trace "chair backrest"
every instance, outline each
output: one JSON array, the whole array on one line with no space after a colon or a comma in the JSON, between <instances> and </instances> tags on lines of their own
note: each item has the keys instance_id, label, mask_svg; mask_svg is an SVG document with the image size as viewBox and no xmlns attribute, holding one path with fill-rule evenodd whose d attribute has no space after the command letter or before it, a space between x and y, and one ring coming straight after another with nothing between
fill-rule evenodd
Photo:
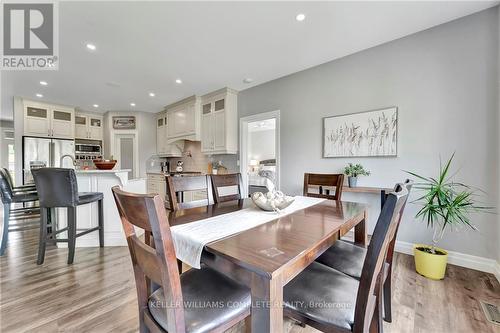
<instances>
[{"instance_id":1,"label":"chair backrest","mask_svg":"<svg viewBox=\"0 0 500 333\"><path fill-rule=\"evenodd\" d=\"M341 200L342 190L344 179L344 174L320 174L304 173L304 180L303 195L306 196L313 197L324 198L332 200ZM335 195L327 194L323 193L325 185L327 187L335 187ZM310 185L319 186L319 193L313 193L309 192Z\"/></svg>"},{"instance_id":2,"label":"chair backrest","mask_svg":"<svg viewBox=\"0 0 500 333\"><path fill-rule=\"evenodd\" d=\"M380 286L380 277L383 271L387 249L397 227L400 212L408 197L408 192L406 188L403 184L398 184L396 190L388 195L379 217L369 245L363 266L356 302L353 332L355 333L368 332L377 301L378 293Z\"/></svg>"},{"instance_id":3,"label":"chair backrest","mask_svg":"<svg viewBox=\"0 0 500 333\"><path fill-rule=\"evenodd\" d=\"M34 179L40 203L40 207L74 207L78 205L78 188L76 175L74 169L62 168L41 168L31 170Z\"/></svg>"},{"instance_id":4,"label":"chair backrest","mask_svg":"<svg viewBox=\"0 0 500 333\"><path fill-rule=\"evenodd\" d=\"M392 265L393 256L394 254L395 244L399 227L400 224L404 213L404 210L406 206L407 200L406 201L402 206L400 211L399 212L399 217L397 221L397 224L395 229L394 234L389 244L386 257L386 262ZM408 196L410 193L413 185L413 181L409 180L411 179L406 179L406 180L403 184L406 188L408 192ZM395 188L396 191L399 184L398 184Z\"/></svg>"},{"instance_id":5,"label":"chair backrest","mask_svg":"<svg viewBox=\"0 0 500 333\"><path fill-rule=\"evenodd\" d=\"M215 203L242 199L243 187L242 177L240 173L234 173L236 174L215 175L211 175L212 184ZM220 193L225 191L231 192L225 195Z\"/></svg>"},{"instance_id":6,"label":"chair backrest","mask_svg":"<svg viewBox=\"0 0 500 333\"><path fill-rule=\"evenodd\" d=\"M14 183L10 173L7 168L1 168L0 172L5 176L9 185L11 189L14 189Z\"/></svg>"},{"instance_id":7,"label":"chair backrest","mask_svg":"<svg viewBox=\"0 0 500 333\"><path fill-rule=\"evenodd\" d=\"M210 176L206 175L201 176L187 176L183 177L175 176L167 176L167 193L169 200L171 210L176 210L210 205L214 203ZM198 191L200 190L206 190L207 196L205 199L195 200L188 202L179 202L177 195L180 192Z\"/></svg>"},{"instance_id":8,"label":"chair backrest","mask_svg":"<svg viewBox=\"0 0 500 333\"><path fill-rule=\"evenodd\" d=\"M121 190L118 185L112 189L127 241L133 265L140 313L141 327L143 327L144 313L148 308L148 300L149 296L148 279L162 287L167 306L163 306L167 316L167 332L185 332L185 324L183 300L178 267L170 228L163 201L159 195L129 193ZM153 233L154 248L143 242L136 235L134 226Z\"/></svg>"},{"instance_id":9,"label":"chair backrest","mask_svg":"<svg viewBox=\"0 0 500 333\"><path fill-rule=\"evenodd\" d=\"M1 169L0 170L0 193L3 205L4 204L9 204L12 202L13 190L11 185L10 184L8 176L5 172L3 168Z\"/></svg>"}]
</instances>

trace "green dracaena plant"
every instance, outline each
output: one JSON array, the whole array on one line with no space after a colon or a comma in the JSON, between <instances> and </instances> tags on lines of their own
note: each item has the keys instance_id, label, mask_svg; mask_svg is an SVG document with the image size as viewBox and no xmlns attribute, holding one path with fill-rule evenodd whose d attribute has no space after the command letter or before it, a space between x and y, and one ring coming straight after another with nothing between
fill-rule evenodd
<instances>
[{"instance_id":1,"label":"green dracaena plant","mask_svg":"<svg viewBox=\"0 0 500 333\"><path fill-rule=\"evenodd\" d=\"M474 212L481 212L490 210L492 208L483 206L477 204L476 200L476 195L472 187L453 180L454 174L450 175L450 167L455 154L453 154L444 166L440 163L440 170L437 178L431 177L425 177L409 171L405 171L420 180L414 184L414 188L422 192L422 196L412 202L422 205L421 209L417 213L415 217L427 222L427 226L434 231L432 240L431 253L436 253L435 248L443 236L446 229L465 225L473 230L477 230L471 221L470 214Z\"/></svg>"}]
</instances>

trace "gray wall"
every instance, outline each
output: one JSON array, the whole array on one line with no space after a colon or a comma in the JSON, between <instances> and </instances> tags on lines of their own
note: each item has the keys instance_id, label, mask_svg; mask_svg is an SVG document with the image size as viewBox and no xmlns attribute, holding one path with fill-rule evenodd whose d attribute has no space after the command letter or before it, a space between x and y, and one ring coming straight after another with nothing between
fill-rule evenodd
<instances>
[{"instance_id":1,"label":"gray wall","mask_svg":"<svg viewBox=\"0 0 500 333\"><path fill-rule=\"evenodd\" d=\"M457 179L480 188L489 194L484 200L491 205L498 204L499 174L498 49L498 9L494 8L349 56L239 92L239 117L275 110L281 110L281 182L283 191L293 194L301 193L303 172L340 172L348 162L361 162L373 175L359 179L360 186L390 186L408 176L401 170L412 170L425 175L435 175L439 167L439 156L445 159L456 151L455 167L459 172ZM365 111L394 105L399 108L398 158L348 158L322 159L322 117ZM449 250L490 258L498 259L498 215L489 214L474 216L473 221L480 230L476 233L466 228L446 235L441 245ZM413 218L418 206L410 203L397 239L409 242L430 242L431 233L423 223ZM376 207L376 199L361 198L372 202Z\"/></svg>"}]
</instances>

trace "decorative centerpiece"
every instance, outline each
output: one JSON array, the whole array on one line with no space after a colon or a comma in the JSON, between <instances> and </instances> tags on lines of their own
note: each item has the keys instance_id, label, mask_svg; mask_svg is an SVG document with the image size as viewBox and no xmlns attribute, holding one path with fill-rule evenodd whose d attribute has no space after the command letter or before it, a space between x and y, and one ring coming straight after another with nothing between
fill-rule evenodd
<instances>
[{"instance_id":1,"label":"decorative centerpiece","mask_svg":"<svg viewBox=\"0 0 500 333\"><path fill-rule=\"evenodd\" d=\"M97 169L102 170L109 170L113 169L117 162L117 160L116 160L110 159L112 160L93 160L93 162Z\"/></svg>"},{"instance_id":2,"label":"decorative centerpiece","mask_svg":"<svg viewBox=\"0 0 500 333\"><path fill-rule=\"evenodd\" d=\"M256 192L251 195L252 201L261 209L267 211L274 211L279 213L281 209L284 209L289 206L296 200L292 197L284 195L283 192L274 190L267 192L265 195L261 192Z\"/></svg>"},{"instance_id":3,"label":"decorative centerpiece","mask_svg":"<svg viewBox=\"0 0 500 333\"><path fill-rule=\"evenodd\" d=\"M256 206L263 210L268 211L274 211L278 213L283 209L289 206L293 203L295 199L293 197L284 195L284 193L276 190L274 183L274 173L264 170L259 172L259 176L266 178L266 187L268 188L268 192L265 194L261 192L256 192L251 195L252 200Z\"/></svg>"},{"instance_id":4,"label":"decorative centerpiece","mask_svg":"<svg viewBox=\"0 0 500 333\"><path fill-rule=\"evenodd\" d=\"M348 183L349 187L356 187L357 185L357 177L360 176L366 176L370 175L370 171L365 170L363 166L360 164L354 164L350 163L345 167L344 172L348 177Z\"/></svg>"},{"instance_id":5,"label":"decorative centerpiece","mask_svg":"<svg viewBox=\"0 0 500 333\"><path fill-rule=\"evenodd\" d=\"M448 253L443 249L437 247L438 242L442 239L446 229L452 229L461 225L469 227L473 230L477 230L470 220L470 214L474 212L480 212L491 209L491 207L485 207L477 204L475 198L475 194L471 187L459 182L452 181L453 175L449 175L449 169L454 156L453 154L444 167L440 166L440 171L437 177L425 177L412 172L407 172L420 180L420 183L415 183L414 187L424 193L415 201L422 205L422 207L415 216L426 222L428 227L433 229L432 245L414 244L414 256L416 271L420 274L431 279L439 280L444 278L447 264Z\"/></svg>"}]
</instances>

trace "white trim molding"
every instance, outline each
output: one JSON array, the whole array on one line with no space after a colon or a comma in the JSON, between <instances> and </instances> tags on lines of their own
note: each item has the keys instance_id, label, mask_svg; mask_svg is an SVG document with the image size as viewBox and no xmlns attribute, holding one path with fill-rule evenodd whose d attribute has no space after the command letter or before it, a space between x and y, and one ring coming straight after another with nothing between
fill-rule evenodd
<instances>
[{"instance_id":1,"label":"white trim molding","mask_svg":"<svg viewBox=\"0 0 500 333\"><path fill-rule=\"evenodd\" d=\"M485 272L490 273L495 275L498 281L500 281L500 263L493 259L485 258L452 251L448 251L448 263L459 266ZM395 247L395 251L413 256L413 244L408 242L400 241L396 241Z\"/></svg>"},{"instance_id":2,"label":"white trim molding","mask_svg":"<svg viewBox=\"0 0 500 333\"><path fill-rule=\"evenodd\" d=\"M248 123L270 119L275 119L275 148L276 170L276 176L275 185L277 189L280 189L281 166L280 159L280 110L276 110L239 118L239 125L240 129L239 132L240 172L242 176L243 186L243 194L246 198L248 195L248 144Z\"/></svg>"}]
</instances>

